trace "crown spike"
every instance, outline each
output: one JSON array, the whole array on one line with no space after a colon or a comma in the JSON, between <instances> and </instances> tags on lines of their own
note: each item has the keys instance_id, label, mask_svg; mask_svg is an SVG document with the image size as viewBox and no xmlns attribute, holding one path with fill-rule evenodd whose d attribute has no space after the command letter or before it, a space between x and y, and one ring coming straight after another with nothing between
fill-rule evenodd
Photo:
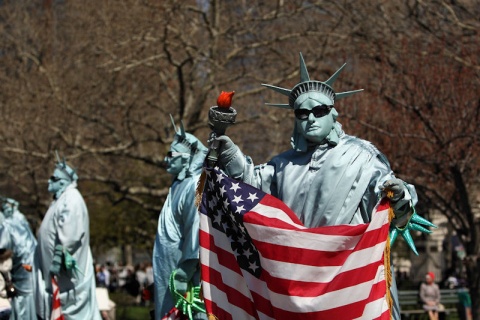
<instances>
[{"instance_id":1,"label":"crown spike","mask_svg":"<svg viewBox=\"0 0 480 320\"><path fill-rule=\"evenodd\" d=\"M300 51L299 55L300 65L300 82L303 82L310 81L310 79L302 53Z\"/></svg>"},{"instance_id":2,"label":"crown spike","mask_svg":"<svg viewBox=\"0 0 480 320\"><path fill-rule=\"evenodd\" d=\"M360 89L351 91L336 93L335 96L336 100L338 100L351 95L355 94L359 92L361 92L365 89Z\"/></svg>"},{"instance_id":3,"label":"crown spike","mask_svg":"<svg viewBox=\"0 0 480 320\"><path fill-rule=\"evenodd\" d=\"M181 135L184 139L186 136L186 131L185 131L183 122L181 119L180 124L180 137Z\"/></svg>"},{"instance_id":4,"label":"crown spike","mask_svg":"<svg viewBox=\"0 0 480 320\"><path fill-rule=\"evenodd\" d=\"M175 133L177 133L177 130L173 116L170 114L170 117L172 125L174 129Z\"/></svg>"},{"instance_id":5,"label":"crown spike","mask_svg":"<svg viewBox=\"0 0 480 320\"><path fill-rule=\"evenodd\" d=\"M344 63L329 79L324 82L326 84L332 87L333 84L339 75L346 65L346 63Z\"/></svg>"},{"instance_id":6,"label":"crown spike","mask_svg":"<svg viewBox=\"0 0 480 320\"><path fill-rule=\"evenodd\" d=\"M287 109L291 109L290 105L288 104L282 104L278 103L280 104L270 103L264 103L266 104L264 105L271 106Z\"/></svg>"},{"instance_id":7,"label":"crown spike","mask_svg":"<svg viewBox=\"0 0 480 320\"><path fill-rule=\"evenodd\" d=\"M57 150L55 150L55 154L57 162L57 163L61 163L60 157Z\"/></svg>"},{"instance_id":8,"label":"crown spike","mask_svg":"<svg viewBox=\"0 0 480 320\"><path fill-rule=\"evenodd\" d=\"M289 96L291 92L291 90L289 89L279 87L267 84L262 84L262 86L264 86L277 92L282 94L286 96Z\"/></svg>"}]
</instances>

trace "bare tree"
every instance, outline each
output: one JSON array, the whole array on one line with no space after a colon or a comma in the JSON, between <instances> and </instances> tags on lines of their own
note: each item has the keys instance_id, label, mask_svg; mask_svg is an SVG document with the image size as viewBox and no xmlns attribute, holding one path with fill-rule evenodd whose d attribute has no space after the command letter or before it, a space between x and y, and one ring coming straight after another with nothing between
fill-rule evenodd
<instances>
[{"instance_id":1,"label":"bare tree","mask_svg":"<svg viewBox=\"0 0 480 320\"><path fill-rule=\"evenodd\" d=\"M464 241L471 262L478 256L478 223L471 209L477 206L475 194L479 167L479 46L478 37L480 9L474 1L341 1L245 1L193 0L44 1L9 0L0 4L0 80L2 87L0 94L0 193L18 199L34 224L41 219L49 202L45 184L54 164L54 150L58 150L79 171L81 192L85 195L92 217L92 247L131 244L151 249L159 210L167 193L171 178L163 169L163 154L167 151L172 135L169 113L205 142L208 136L207 113L221 91L235 91L234 106L239 113L237 123L228 132L236 143L259 163L288 148L293 122L292 112L265 107L264 102L285 102L276 94L261 88L261 82L292 88L299 81L298 53L303 52L312 79L325 80L346 61L348 66L334 85L337 90L365 89L364 93L339 102L336 107L346 131L372 141L387 155L398 175L418 187L421 209L436 208L448 217ZM478 307L479 267L468 269L474 303Z\"/></svg>"}]
</instances>

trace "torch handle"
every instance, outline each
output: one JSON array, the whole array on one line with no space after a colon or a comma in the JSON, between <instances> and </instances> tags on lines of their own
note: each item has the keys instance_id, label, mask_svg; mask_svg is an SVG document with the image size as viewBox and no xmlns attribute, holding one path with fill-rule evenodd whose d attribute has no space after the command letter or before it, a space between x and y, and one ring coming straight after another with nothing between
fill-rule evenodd
<instances>
[{"instance_id":1,"label":"torch handle","mask_svg":"<svg viewBox=\"0 0 480 320\"><path fill-rule=\"evenodd\" d=\"M225 108L221 108L214 106L210 108L208 116L209 121L208 122L209 126L212 131L209 138L209 151L207 155L207 165L212 168L216 166L221 146L221 142L216 139L219 136L225 134L226 130L229 126L234 124L237 113L235 109L231 107Z\"/></svg>"},{"instance_id":2,"label":"torch handle","mask_svg":"<svg viewBox=\"0 0 480 320\"><path fill-rule=\"evenodd\" d=\"M216 164L218 160L218 153L221 146L221 142L217 140L216 141L217 134L213 130L210 134L209 141L209 151L207 155L207 163L208 167L213 168Z\"/></svg>"}]
</instances>

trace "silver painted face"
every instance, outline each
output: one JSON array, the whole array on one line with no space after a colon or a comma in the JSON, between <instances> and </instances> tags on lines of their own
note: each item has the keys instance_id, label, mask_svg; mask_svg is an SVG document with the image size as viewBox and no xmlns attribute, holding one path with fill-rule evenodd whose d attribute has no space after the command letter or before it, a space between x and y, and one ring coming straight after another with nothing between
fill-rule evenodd
<instances>
[{"instance_id":1,"label":"silver painted face","mask_svg":"<svg viewBox=\"0 0 480 320\"><path fill-rule=\"evenodd\" d=\"M167 172L173 175L178 175L188 165L188 161L184 161L191 155L189 153L185 153L183 149L180 144L173 143L167 157L165 157L166 169Z\"/></svg>"},{"instance_id":2,"label":"silver painted face","mask_svg":"<svg viewBox=\"0 0 480 320\"><path fill-rule=\"evenodd\" d=\"M332 112L329 112L322 116L316 117L313 112L309 112L308 118L304 120L296 119L297 123L297 129L304 138L309 141L315 143L322 143L329 134L334 126L335 121ZM321 94L315 93L309 93L299 97L295 103L295 110L300 109L312 111L311 110L323 105L331 106L333 103L329 98Z\"/></svg>"},{"instance_id":3,"label":"silver painted face","mask_svg":"<svg viewBox=\"0 0 480 320\"><path fill-rule=\"evenodd\" d=\"M48 192L52 194L55 194L64 188L70 182L64 178L63 177L64 174L59 169L55 169L53 175L49 178L48 183Z\"/></svg>"},{"instance_id":4,"label":"silver painted face","mask_svg":"<svg viewBox=\"0 0 480 320\"><path fill-rule=\"evenodd\" d=\"M13 215L14 208L13 204L6 202L4 202L2 206L2 210L5 217L9 217Z\"/></svg>"}]
</instances>

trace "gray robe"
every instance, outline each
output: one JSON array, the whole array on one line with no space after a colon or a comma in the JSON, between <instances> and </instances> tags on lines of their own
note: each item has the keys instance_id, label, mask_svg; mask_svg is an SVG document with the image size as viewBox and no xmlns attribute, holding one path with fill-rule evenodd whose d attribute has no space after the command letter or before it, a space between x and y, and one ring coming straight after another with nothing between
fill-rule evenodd
<instances>
[{"instance_id":1,"label":"gray robe","mask_svg":"<svg viewBox=\"0 0 480 320\"><path fill-rule=\"evenodd\" d=\"M292 149L277 156L265 164L255 166L250 158L246 156L246 162L243 169L242 180L280 199L293 210L307 228L345 224L356 224L370 222L373 209L382 195L379 188L385 181L394 177L388 161L370 142L340 132L338 145L333 146L329 144L313 146L304 152L296 151ZM404 197L393 205L394 212L398 213L410 210L409 202L416 204L417 198L414 186L408 184ZM400 319L396 285L394 277L391 290L394 302L393 319ZM224 169L226 173L233 172L242 172L242 168L234 167L240 163L232 160ZM243 156L239 150L237 156Z\"/></svg>"},{"instance_id":2,"label":"gray robe","mask_svg":"<svg viewBox=\"0 0 480 320\"><path fill-rule=\"evenodd\" d=\"M155 290L155 319L160 319L174 307L174 302L168 287L169 279L171 274L182 262L192 259L199 259L199 215L194 201L197 182L199 175L185 177L183 180L175 179L169 191L169 193L159 216L157 232L154 246L153 255L154 284ZM199 268L193 278L194 285L199 285Z\"/></svg>"},{"instance_id":3,"label":"gray robe","mask_svg":"<svg viewBox=\"0 0 480 320\"><path fill-rule=\"evenodd\" d=\"M13 283L18 295L11 300L12 310L10 320L36 320L34 293L34 281L32 273L25 270L23 264L33 266L33 256L37 242L24 215L17 210L14 210L13 215L5 219L0 227L0 248L5 248L13 251L12 262L12 267L11 274Z\"/></svg>"},{"instance_id":4,"label":"gray robe","mask_svg":"<svg viewBox=\"0 0 480 320\"><path fill-rule=\"evenodd\" d=\"M42 319L50 319L52 294L52 286L50 268L54 255L55 246L60 243L72 256L76 261L79 271L75 272L68 272L62 269L57 277L60 290L61 309L66 319L76 319L80 320L89 319L96 320L101 318L96 299L95 290L95 280L92 257L89 244L90 237L89 230L89 218L87 209L83 198L73 182L50 206L43 220L37 235L38 245L35 254L35 267L37 283L36 289L37 293L36 300L37 314Z\"/></svg>"}]
</instances>

